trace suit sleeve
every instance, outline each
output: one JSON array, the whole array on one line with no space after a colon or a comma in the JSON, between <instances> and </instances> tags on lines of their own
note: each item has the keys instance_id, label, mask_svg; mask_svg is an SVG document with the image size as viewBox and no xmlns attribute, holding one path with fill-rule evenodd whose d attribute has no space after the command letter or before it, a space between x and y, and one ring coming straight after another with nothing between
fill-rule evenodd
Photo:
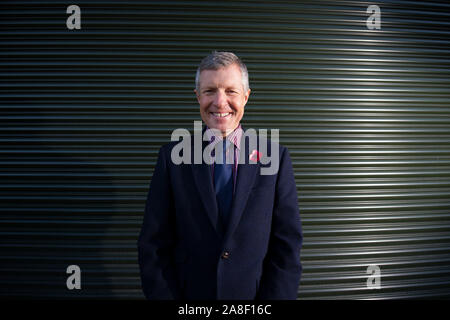
<instances>
[{"instance_id":1,"label":"suit sleeve","mask_svg":"<svg viewBox=\"0 0 450 320\"><path fill-rule=\"evenodd\" d=\"M288 150L283 147L280 151L280 165L278 173L275 198L272 221L272 226L268 251L264 260L263 271L257 296L257 299L266 300L293 300L297 298L297 293L302 270L302 266L300 260L300 251L302 243L302 233L295 179Z\"/></svg>"},{"instance_id":2,"label":"suit sleeve","mask_svg":"<svg viewBox=\"0 0 450 320\"><path fill-rule=\"evenodd\" d=\"M175 242L175 224L174 217L173 198L168 167L168 161L171 159L166 155L164 146L160 149L157 162L151 182L146 204L144 217L142 227L138 241L138 257L143 291L147 299L158 300L166 300L179 299L179 290L177 285L173 255Z\"/></svg>"}]
</instances>

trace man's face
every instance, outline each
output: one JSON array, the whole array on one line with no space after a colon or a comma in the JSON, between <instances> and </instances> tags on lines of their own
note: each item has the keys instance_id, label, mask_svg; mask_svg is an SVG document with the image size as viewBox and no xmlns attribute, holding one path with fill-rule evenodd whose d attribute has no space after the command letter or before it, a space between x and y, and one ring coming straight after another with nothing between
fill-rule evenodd
<instances>
[{"instance_id":1,"label":"man's face","mask_svg":"<svg viewBox=\"0 0 450 320\"><path fill-rule=\"evenodd\" d=\"M250 93L250 89L244 90L240 68L236 63L235 64L216 70L204 70L200 73L199 82L199 92L195 91L200 107L201 118L208 127L220 130L224 136L232 132L238 125L244 114L244 107L247 102Z\"/></svg>"}]
</instances>

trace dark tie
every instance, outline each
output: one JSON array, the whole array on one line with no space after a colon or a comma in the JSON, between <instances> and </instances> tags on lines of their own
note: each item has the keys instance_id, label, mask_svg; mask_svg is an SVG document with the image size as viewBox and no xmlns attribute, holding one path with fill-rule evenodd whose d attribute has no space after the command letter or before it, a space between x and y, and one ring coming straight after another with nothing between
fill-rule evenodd
<instances>
[{"instance_id":1,"label":"dark tie","mask_svg":"<svg viewBox=\"0 0 450 320\"><path fill-rule=\"evenodd\" d=\"M223 164L215 163L214 172L215 191L219 212L222 218L225 225L227 225L228 219L230 212L231 208L233 187L232 172L232 164L226 164L226 149L230 142L226 138L223 142Z\"/></svg>"}]
</instances>

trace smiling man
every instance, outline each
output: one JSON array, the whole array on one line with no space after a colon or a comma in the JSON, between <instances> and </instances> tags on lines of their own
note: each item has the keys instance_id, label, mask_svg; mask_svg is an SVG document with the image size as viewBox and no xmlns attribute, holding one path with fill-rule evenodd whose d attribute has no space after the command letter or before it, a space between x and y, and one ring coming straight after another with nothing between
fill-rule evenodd
<instances>
[{"instance_id":1,"label":"smiling man","mask_svg":"<svg viewBox=\"0 0 450 320\"><path fill-rule=\"evenodd\" d=\"M228 53L223 53L222 55L218 54L205 58L197 71L195 92L200 106L200 112L203 122L210 128L214 128L221 131L223 136L227 136L236 129L239 125L244 113L244 108L248 100L250 93L247 68L234 54ZM216 65L224 65L220 69L215 69Z\"/></svg>"},{"instance_id":2,"label":"smiling man","mask_svg":"<svg viewBox=\"0 0 450 320\"><path fill-rule=\"evenodd\" d=\"M214 52L202 60L197 70L195 91L204 125L203 131L206 138L201 148L211 147L214 164L174 163L170 157L176 141L161 147L149 190L142 227L138 242L139 261L143 291L147 299L217 300L296 299L301 273L300 252L302 241L302 235L296 187L289 153L285 147L276 144L279 166L277 173L267 175L261 174L264 164L260 160L261 151L250 149L249 137L240 124L250 93L247 68L237 56L229 52ZM272 155L273 144L269 142L264 150Z\"/></svg>"}]
</instances>

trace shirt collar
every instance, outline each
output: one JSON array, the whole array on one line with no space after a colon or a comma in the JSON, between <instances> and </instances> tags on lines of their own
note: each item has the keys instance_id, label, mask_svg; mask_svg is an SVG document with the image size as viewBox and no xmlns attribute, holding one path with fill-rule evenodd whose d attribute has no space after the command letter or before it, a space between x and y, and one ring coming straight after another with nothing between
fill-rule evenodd
<instances>
[{"instance_id":1,"label":"shirt collar","mask_svg":"<svg viewBox=\"0 0 450 320\"><path fill-rule=\"evenodd\" d=\"M232 132L226 136L226 139L230 142L234 144L239 151L240 149L240 144L243 133L243 130L240 123L237 128ZM210 142L215 144L223 140L223 136L217 134L217 130L213 130L206 126L206 129L205 134L207 138Z\"/></svg>"}]
</instances>

